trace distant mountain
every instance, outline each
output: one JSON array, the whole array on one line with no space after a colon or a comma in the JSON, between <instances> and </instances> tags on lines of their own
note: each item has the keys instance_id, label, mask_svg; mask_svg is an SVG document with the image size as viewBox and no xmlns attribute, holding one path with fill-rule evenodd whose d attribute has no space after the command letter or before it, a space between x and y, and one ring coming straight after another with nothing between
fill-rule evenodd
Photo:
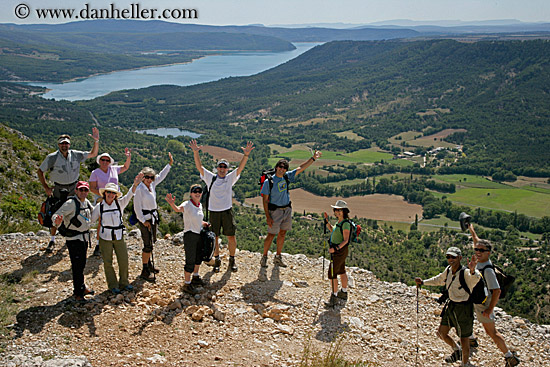
<instances>
[{"instance_id":1,"label":"distant mountain","mask_svg":"<svg viewBox=\"0 0 550 367\"><path fill-rule=\"evenodd\" d=\"M46 32L107 33L165 33L182 32L237 33L275 37L292 42L325 42L337 40L377 40L414 37L418 35L417 31L405 29L386 29L374 28L352 29L335 29L315 27L297 28L267 27L261 25L235 26L217 26L173 23L155 20L149 21L127 20L94 20L56 24L34 24L28 25L0 24L0 29L5 28L13 30L24 30Z\"/></svg>"}]
</instances>

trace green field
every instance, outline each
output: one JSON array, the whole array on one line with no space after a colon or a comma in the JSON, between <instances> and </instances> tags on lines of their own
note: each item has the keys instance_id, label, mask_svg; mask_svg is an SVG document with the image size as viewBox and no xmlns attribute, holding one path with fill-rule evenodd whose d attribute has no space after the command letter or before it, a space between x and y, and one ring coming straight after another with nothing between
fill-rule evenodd
<instances>
[{"instance_id":1,"label":"green field","mask_svg":"<svg viewBox=\"0 0 550 367\"><path fill-rule=\"evenodd\" d=\"M453 174L451 175L435 175L431 177L436 180L447 183L454 183L457 187L460 186L471 188L503 189L509 189L510 186L500 183L492 181L482 176L469 175L461 174Z\"/></svg>"},{"instance_id":2,"label":"green field","mask_svg":"<svg viewBox=\"0 0 550 367\"><path fill-rule=\"evenodd\" d=\"M364 180L366 179L360 178L356 179L344 180L343 181L333 182L326 183L326 185L333 187L337 187L337 188L348 185L353 185L360 184L366 181Z\"/></svg>"},{"instance_id":3,"label":"green field","mask_svg":"<svg viewBox=\"0 0 550 367\"><path fill-rule=\"evenodd\" d=\"M320 160L326 160L341 161L351 163L374 163L383 160L388 163L403 165L413 165L413 162L403 159L393 160L393 155L389 153L374 151L369 148L350 153L345 153L329 151L323 151L322 156ZM293 160L295 159L299 161L302 160L304 161L311 157L311 152L306 150L297 149L277 155L269 160L274 163L279 159L284 157Z\"/></svg>"}]
</instances>

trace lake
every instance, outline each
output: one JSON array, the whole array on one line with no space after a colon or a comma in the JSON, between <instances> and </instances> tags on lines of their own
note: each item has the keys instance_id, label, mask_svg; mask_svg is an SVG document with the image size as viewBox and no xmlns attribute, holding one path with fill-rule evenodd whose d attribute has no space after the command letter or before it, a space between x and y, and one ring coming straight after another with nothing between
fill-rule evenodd
<instances>
[{"instance_id":1,"label":"lake","mask_svg":"<svg viewBox=\"0 0 550 367\"><path fill-rule=\"evenodd\" d=\"M322 43L294 43L296 50L281 52L241 52L208 56L195 60L191 63L113 72L113 73L99 75L77 81L65 83L28 83L50 89L43 97L49 99L74 101L75 100L87 100L102 96L114 91L126 89L136 89L165 84L185 86L209 82L232 76L246 76L256 74L274 67L292 59Z\"/></svg>"},{"instance_id":2,"label":"lake","mask_svg":"<svg viewBox=\"0 0 550 367\"><path fill-rule=\"evenodd\" d=\"M159 128L155 129L138 130L135 132L146 134L150 134L165 137L171 136L175 137L180 136L187 136L195 139L199 138L202 134L192 132L187 130L182 130L178 128Z\"/></svg>"}]
</instances>

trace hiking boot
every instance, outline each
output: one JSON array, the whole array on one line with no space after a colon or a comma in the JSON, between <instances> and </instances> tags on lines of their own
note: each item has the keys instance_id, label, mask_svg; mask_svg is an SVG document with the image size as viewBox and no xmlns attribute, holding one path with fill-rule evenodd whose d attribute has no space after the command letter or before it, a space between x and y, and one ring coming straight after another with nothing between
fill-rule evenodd
<instances>
[{"instance_id":1,"label":"hiking boot","mask_svg":"<svg viewBox=\"0 0 550 367\"><path fill-rule=\"evenodd\" d=\"M115 295L121 294L121 290L118 288L113 288L112 287L111 292Z\"/></svg>"},{"instance_id":2,"label":"hiking boot","mask_svg":"<svg viewBox=\"0 0 550 367\"><path fill-rule=\"evenodd\" d=\"M277 266L285 268L288 266L283 262L282 257L282 255L275 255L273 262L275 266Z\"/></svg>"},{"instance_id":3,"label":"hiking boot","mask_svg":"<svg viewBox=\"0 0 550 367\"><path fill-rule=\"evenodd\" d=\"M156 269L153 265L151 261L149 261L147 267L148 265L148 269L150 273L158 274L160 272L157 268Z\"/></svg>"},{"instance_id":4,"label":"hiking boot","mask_svg":"<svg viewBox=\"0 0 550 367\"><path fill-rule=\"evenodd\" d=\"M512 352L512 356L510 357L505 357L505 367L510 367L517 366L520 362L519 358L516 356L515 352Z\"/></svg>"},{"instance_id":5,"label":"hiking boot","mask_svg":"<svg viewBox=\"0 0 550 367\"><path fill-rule=\"evenodd\" d=\"M205 286L206 283L203 281L201 277L197 275L198 276L193 275L192 279L191 284L195 286Z\"/></svg>"},{"instance_id":6,"label":"hiking boot","mask_svg":"<svg viewBox=\"0 0 550 367\"><path fill-rule=\"evenodd\" d=\"M343 299L343 300L347 300L348 298L348 292L344 292L343 290L339 290L337 294L337 297Z\"/></svg>"},{"instance_id":7,"label":"hiking boot","mask_svg":"<svg viewBox=\"0 0 550 367\"><path fill-rule=\"evenodd\" d=\"M193 284L187 284L185 282L182 288L182 291L191 295L194 295L199 293L199 291L195 288Z\"/></svg>"},{"instance_id":8,"label":"hiking boot","mask_svg":"<svg viewBox=\"0 0 550 367\"><path fill-rule=\"evenodd\" d=\"M449 356L445 358L445 362L448 363L453 363L457 361L462 361L462 351L463 350L459 349L457 350L456 350Z\"/></svg>"},{"instance_id":9,"label":"hiking boot","mask_svg":"<svg viewBox=\"0 0 550 367\"><path fill-rule=\"evenodd\" d=\"M47 246L45 250L45 253L50 254L53 252L53 249L55 245L55 241L53 240L51 240Z\"/></svg>"},{"instance_id":10,"label":"hiking boot","mask_svg":"<svg viewBox=\"0 0 550 367\"><path fill-rule=\"evenodd\" d=\"M142 269L142 271L140 275L141 280L142 279L150 282L154 282L155 280L155 279L147 267L147 268Z\"/></svg>"},{"instance_id":11,"label":"hiking boot","mask_svg":"<svg viewBox=\"0 0 550 367\"><path fill-rule=\"evenodd\" d=\"M87 295L94 295L95 293L95 291L91 289L86 287L84 290L84 296Z\"/></svg>"},{"instance_id":12,"label":"hiking boot","mask_svg":"<svg viewBox=\"0 0 550 367\"><path fill-rule=\"evenodd\" d=\"M325 302L325 307L328 308L332 308L336 306L338 302L338 297L331 293L331 295L328 302Z\"/></svg>"},{"instance_id":13,"label":"hiking boot","mask_svg":"<svg viewBox=\"0 0 550 367\"><path fill-rule=\"evenodd\" d=\"M99 245L95 245L97 246L95 248L92 256L99 257L100 255L100 250Z\"/></svg>"},{"instance_id":14,"label":"hiking boot","mask_svg":"<svg viewBox=\"0 0 550 367\"><path fill-rule=\"evenodd\" d=\"M470 347L472 348L476 348L480 345L479 344L477 340L477 338L470 338L469 341Z\"/></svg>"},{"instance_id":15,"label":"hiking boot","mask_svg":"<svg viewBox=\"0 0 550 367\"><path fill-rule=\"evenodd\" d=\"M237 268L236 262L234 257L230 257L229 260L228 267L232 269L230 270L233 272L237 272L238 270L238 266Z\"/></svg>"},{"instance_id":16,"label":"hiking boot","mask_svg":"<svg viewBox=\"0 0 550 367\"><path fill-rule=\"evenodd\" d=\"M75 302L79 304L85 304L89 302L90 301L86 300L83 296L76 296L75 294L74 298Z\"/></svg>"},{"instance_id":17,"label":"hiking boot","mask_svg":"<svg viewBox=\"0 0 550 367\"><path fill-rule=\"evenodd\" d=\"M217 273L220 272L221 260L219 257L216 257L214 263L213 268L213 272Z\"/></svg>"},{"instance_id":18,"label":"hiking boot","mask_svg":"<svg viewBox=\"0 0 550 367\"><path fill-rule=\"evenodd\" d=\"M264 255L263 255L260 262L261 267L267 267L267 263L268 257Z\"/></svg>"}]
</instances>

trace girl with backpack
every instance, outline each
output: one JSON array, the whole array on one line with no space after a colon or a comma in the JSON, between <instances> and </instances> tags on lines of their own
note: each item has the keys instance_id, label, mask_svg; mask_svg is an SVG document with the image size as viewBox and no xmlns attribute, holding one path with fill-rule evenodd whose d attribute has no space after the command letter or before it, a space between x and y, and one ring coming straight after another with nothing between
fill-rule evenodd
<instances>
[{"instance_id":1,"label":"girl with backpack","mask_svg":"<svg viewBox=\"0 0 550 367\"><path fill-rule=\"evenodd\" d=\"M347 258L350 238L351 226L349 219L349 215L350 211L345 201L338 199L335 205L331 205L335 216L338 220L337 224L333 226L328 220L328 214L324 212L325 223L332 232L329 241L329 252L331 255L331 262L328 271L328 278L331 283L331 295L328 302L324 305L328 307L334 307L337 303L339 298L347 301L348 295L347 291L348 283L348 279L345 268L345 260ZM340 279L342 286L341 290L337 292L338 286L337 275L340 275Z\"/></svg>"},{"instance_id":2,"label":"girl with backpack","mask_svg":"<svg viewBox=\"0 0 550 367\"><path fill-rule=\"evenodd\" d=\"M103 259L105 275L108 287L113 294L120 294L122 290L131 290L134 288L129 284L128 275L128 253L124 238L123 210L129 204L135 193L137 187L143 179L143 172L135 177L133 185L126 195L122 196L117 185L113 183L107 183L104 188L98 189L103 199L94 209L92 213L92 222L99 220L100 226L98 227L100 252ZM113 265L113 249L116 255L119 268L119 276L118 280Z\"/></svg>"}]
</instances>

